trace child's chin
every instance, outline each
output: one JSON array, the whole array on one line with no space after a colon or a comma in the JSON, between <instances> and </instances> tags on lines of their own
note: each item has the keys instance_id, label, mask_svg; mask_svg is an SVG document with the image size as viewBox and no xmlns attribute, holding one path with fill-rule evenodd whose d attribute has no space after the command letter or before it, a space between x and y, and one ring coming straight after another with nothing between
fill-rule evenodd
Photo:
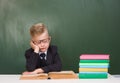
<instances>
[{"instance_id":1,"label":"child's chin","mask_svg":"<svg viewBox=\"0 0 120 83\"><path fill-rule=\"evenodd\" d=\"M46 51L46 49L42 49L39 51L44 52Z\"/></svg>"}]
</instances>

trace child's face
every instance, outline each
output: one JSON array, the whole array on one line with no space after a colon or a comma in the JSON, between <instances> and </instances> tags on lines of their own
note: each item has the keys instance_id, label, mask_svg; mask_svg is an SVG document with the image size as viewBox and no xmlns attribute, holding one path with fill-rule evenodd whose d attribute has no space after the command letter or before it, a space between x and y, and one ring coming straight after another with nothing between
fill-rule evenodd
<instances>
[{"instance_id":1,"label":"child's face","mask_svg":"<svg viewBox=\"0 0 120 83\"><path fill-rule=\"evenodd\" d=\"M47 51L47 50L49 47L50 42L51 38L48 34L49 33L44 32L43 34L34 36L33 38L32 36L32 40L36 46L37 45L39 48L40 52L44 52Z\"/></svg>"}]
</instances>

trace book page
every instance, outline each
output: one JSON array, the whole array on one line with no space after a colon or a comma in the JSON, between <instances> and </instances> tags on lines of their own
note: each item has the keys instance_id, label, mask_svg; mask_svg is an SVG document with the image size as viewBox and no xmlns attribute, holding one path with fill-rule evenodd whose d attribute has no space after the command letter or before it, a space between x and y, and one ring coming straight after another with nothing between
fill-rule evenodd
<instances>
[{"instance_id":1,"label":"book page","mask_svg":"<svg viewBox=\"0 0 120 83\"><path fill-rule=\"evenodd\" d=\"M48 74L46 73L41 73L39 74L33 74L25 75L21 75L20 80L30 80L43 79L47 79L48 78Z\"/></svg>"},{"instance_id":2,"label":"book page","mask_svg":"<svg viewBox=\"0 0 120 83\"><path fill-rule=\"evenodd\" d=\"M66 75L71 75L75 73L72 71L61 71L59 72L51 72L47 73L50 75L51 74L60 74L63 75L61 74Z\"/></svg>"},{"instance_id":3,"label":"book page","mask_svg":"<svg viewBox=\"0 0 120 83\"><path fill-rule=\"evenodd\" d=\"M78 79L77 73L76 75L73 71L62 71L60 72L49 72L48 74L49 78L54 79Z\"/></svg>"}]
</instances>

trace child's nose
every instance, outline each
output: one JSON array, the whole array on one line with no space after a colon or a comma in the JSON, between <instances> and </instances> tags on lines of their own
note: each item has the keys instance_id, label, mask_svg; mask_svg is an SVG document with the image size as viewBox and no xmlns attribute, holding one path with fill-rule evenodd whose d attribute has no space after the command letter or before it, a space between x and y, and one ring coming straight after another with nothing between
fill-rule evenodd
<instances>
[{"instance_id":1,"label":"child's nose","mask_svg":"<svg viewBox=\"0 0 120 83\"><path fill-rule=\"evenodd\" d=\"M42 41L40 45L41 45L42 48L44 45L44 43Z\"/></svg>"}]
</instances>

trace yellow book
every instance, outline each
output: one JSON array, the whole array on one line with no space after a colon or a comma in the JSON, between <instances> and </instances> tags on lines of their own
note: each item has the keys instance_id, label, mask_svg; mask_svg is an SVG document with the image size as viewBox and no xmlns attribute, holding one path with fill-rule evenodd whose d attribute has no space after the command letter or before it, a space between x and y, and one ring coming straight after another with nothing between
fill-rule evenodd
<instances>
[{"instance_id":1,"label":"yellow book","mask_svg":"<svg viewBox=\"0 0 120 83\"><path fill-rule=\"evenodd\" d=\"M108 68L79 68L79 72L108 72Z\"/></svg>"}]
</instances>

